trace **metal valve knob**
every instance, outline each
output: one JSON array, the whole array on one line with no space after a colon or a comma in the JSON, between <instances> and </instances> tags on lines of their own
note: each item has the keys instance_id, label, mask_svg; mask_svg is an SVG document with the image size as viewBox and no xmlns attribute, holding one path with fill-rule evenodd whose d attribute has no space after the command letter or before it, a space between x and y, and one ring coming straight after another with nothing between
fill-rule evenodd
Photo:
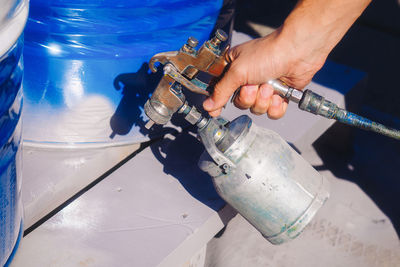
<instances>
[{"instance_id":1,"label":"metal valve knob","mask_svg":"<svg viewBox=\"0 0 400 267\"><path fill-rule=\"evenodd\" d=\"M228 38L227 34L222 30L221 29L217 29L214 36L210 41L213 46L218 47L221 43L222 42L226 41Z\"/></svg>"},{"instance_id":2,"label":"metal valve knob","mask_svg":"<svg viewBox=\"0 0 400 267\"><path fill-rule=\"evenodd\" d=\"M189 37L187 41L187 45L192 48L194 48L198 45L199 41L194 37Z\"/></svg>"},{"instance_id":3,"label":"metal valve knob","mask_svg":"<svg viewBox=\"0 0 400 267\"><path fill-rule=\"evenodd\" d=\"M217 29L215 33L215 37L222 42L226 41L228 39L228 35L222 30L221 29Z\"/></svg>"}]
</instances>

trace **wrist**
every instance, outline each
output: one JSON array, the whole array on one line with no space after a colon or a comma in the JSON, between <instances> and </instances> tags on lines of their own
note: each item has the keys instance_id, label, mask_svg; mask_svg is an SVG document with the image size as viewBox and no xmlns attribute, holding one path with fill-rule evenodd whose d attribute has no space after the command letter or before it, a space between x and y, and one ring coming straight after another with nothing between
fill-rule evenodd
<instances>
[{"instance_id":1,"label":"wrist","mask_svg":"<svg viewBox=\"0 0 400 267\"><path fill-rule=\"evenodd\" d=\"M367 6L371 0L300 0L294 9L286 19L282 26L282 35L291 40L294 47L298 48L311 49L318 51L322 54L328 55Z\"/></svg>"},{"instance_id":2,"label":"wrist","mask_svg":"<svg viewBox=\"0 0 400 267\"><path fill-rule=\"evenodd\" d=\"M327 45L325 38L309 27L304 31L305 24L286 24L286 21L276 32L276 36L277 48L279 46L282 59L286 59L286 65L292 67L289 69L295 69L299 67L302 69L307 68L309 71L314 72L318 71L323 65L331 49Z\"/></svg>"}]
</instances>

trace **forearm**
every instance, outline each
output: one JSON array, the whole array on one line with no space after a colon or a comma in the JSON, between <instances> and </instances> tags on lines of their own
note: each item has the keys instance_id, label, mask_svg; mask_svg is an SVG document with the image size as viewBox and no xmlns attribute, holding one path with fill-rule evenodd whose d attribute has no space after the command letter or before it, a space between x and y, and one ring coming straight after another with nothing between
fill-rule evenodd
<instances>
[{"instance_id":1,"label":"forearm","mask_svg":"<svg viewBox=\"0 0 400 267\"><path fill-rule=\"evenodd\" d=\"M372 0L300 0L294 9L284 22L281 34L286 40L292 40L292 44L297 53L303 49L313 49L327 56L340 40L355 21L361 14Z\"/></svg>"}]
</instances>

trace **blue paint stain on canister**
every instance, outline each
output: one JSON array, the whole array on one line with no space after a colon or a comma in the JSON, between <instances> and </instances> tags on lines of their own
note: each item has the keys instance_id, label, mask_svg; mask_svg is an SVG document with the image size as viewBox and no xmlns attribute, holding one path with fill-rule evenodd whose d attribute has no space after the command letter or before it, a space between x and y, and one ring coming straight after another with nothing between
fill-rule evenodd
<instances>
[{"instance_id":1,"label":"blue paint stain on canister","mask_svg":"<svg viewBox=\"0 0 400 267\"><path fill-rule=\"evenodd\" d=\"M21 0L5 1L0 11L0 266L8 266L12 259L18 246L23 231L22 222L21 180L22 163L20 146L21 140L21 126L22 94L23 66L22 58L23 42L23 38L21 34L23 30L28 12L28 6L27 1Z\"/></svg>"},{"instance_id":2,"label":"blue paint stain on canister","mask_svg":"<svg viewBox=\"0 0 400 267\"><path fill-rule=\"evenodd\" d=\"M154 74L149 71L147 63L154 54L161 52L179 50L190 35L196 37L200 44L209 38L217 19L224 0L189 1L185 0L116 0L112 1L94 0L31 0L29 19L25 30L24 127L24 145L42 145L59 147L63 145L99 145L123 143L136 143L148 140L147 133L143 133L146 118L143 111L144 104L157 85L160 78L160 73Z\"/></svg>"}]
</instances>

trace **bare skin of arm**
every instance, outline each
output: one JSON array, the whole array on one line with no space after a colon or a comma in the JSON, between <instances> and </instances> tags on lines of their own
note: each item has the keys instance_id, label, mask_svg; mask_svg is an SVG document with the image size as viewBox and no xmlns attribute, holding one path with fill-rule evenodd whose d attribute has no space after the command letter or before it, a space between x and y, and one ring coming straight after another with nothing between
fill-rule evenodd
<instances>
[{"instance_id":1,"label":"bare skin of arm","mask_svg":"<svg viewBox=\"0 0 400 267\"><path fill-rule=\"evenodd\" d=\"M211 116L218 116L221 112L222 107L226 104L231 96L237 88L241 88L240 93L234 100L234 104L241 109L249 109L253 113L258 115L266 113L271 119L280 119L286 111L287 103L278 95L274 93L272 88L266 83L271 79L280 79L294 88L303 89L311 80L314 75L323 65L328 55L372 0L300 0L294 9L284 22L282 26L268 36L252 40L233 48L229 52L229 56L232 61L227 72L215 87L213 95L203 103L204 109L209 112Z\"/></svg>"}]
</instances>

